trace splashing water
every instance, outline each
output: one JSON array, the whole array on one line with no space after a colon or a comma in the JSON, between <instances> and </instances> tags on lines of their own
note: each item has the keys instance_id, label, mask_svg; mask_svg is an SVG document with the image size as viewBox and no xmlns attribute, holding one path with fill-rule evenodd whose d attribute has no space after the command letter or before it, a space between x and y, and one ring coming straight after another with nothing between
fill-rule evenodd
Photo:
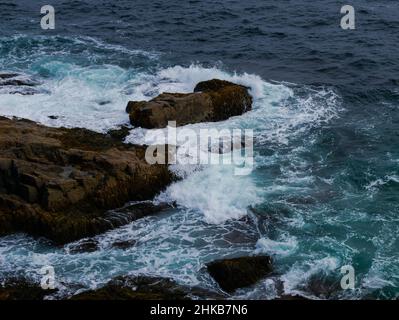
<instances>
[{"instance_id":1,"label":"splashing water","mask_svg":"<svg viewBox=\"0 0 399 320\"><path fill-rule=\"evenodd\" d=\"M202 128L231 129L253 129L255 134L255 168L249 176L236 176L232 166L214 165L186 168L178 165L172 168L177 172L184 172L184 179L173 184L154 201L176 202L176 208L97 236L100 249L91 253L71 254L64 248L55 247L46 241L21 235L0 237L0 274L2 278L16 274L23 274L35 278L42 265L53 265L60 280L65 286L59 295L99 286L119 274L148 274L172 277L182 283L215 287L214 283L203 269L204 263L223 257L262 253L274 256L276 278L264 280L256 286L238 292L235 297L272 298L281 294L303 294L312 298L320 298L321 294L310 288L313 277L337 279L341 264L353 264L358 272L359 290L353 293L333 293L349 298L364 297L377 291L377 296L395 297L398 280L390 274L398 274L396 234L398 230L397 207L394 202L388 203L385 213L380 211L373 205L378 198L397 191L398 158L390 159L390 174L372 174L362 182L353 179L359 175L347 158L341 159L344 149L336 149L337 132L334 126L344 112L341 95L331 88L266 81L257 75L232 73L219 67L205 67L195 64L188 66L162 66L162 55L108 45L91 38L31 37L17 36L11 40L0 38L0 63L9 70L20 72L39 81L43 92L32 95L22 95L0 92L0 115L28 118L50 126L83 127L101 132L129 122L124 108L129 100L148 100L163 92L191 92L198 82L216 78L248 86L254 99L253 111L221 122L193 124L178 129L189 128L197 132ZM148 137L159 142L165 131L133 128L125 142L143 144ZM134 240L135 244L124 250L113 247L113 242Z\"/></svg>"}]
</instances>

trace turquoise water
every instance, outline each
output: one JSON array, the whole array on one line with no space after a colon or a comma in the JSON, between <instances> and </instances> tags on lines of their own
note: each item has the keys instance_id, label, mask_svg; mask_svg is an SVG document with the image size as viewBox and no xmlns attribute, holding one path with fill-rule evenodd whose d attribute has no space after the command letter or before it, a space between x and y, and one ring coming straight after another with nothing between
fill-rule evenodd
<instances>
[{"instance_id":1,"label":"turquoise water","mask_svg":"<svg viewBox=\"0 0 399 320\"><path fill-rule=\"evenodd\" d=\"M177 208L146 218L96 237L101 249L94 253L70 254L67 247L57 247L43 239L34 239L25 235L14 235L0 238L0 278L18 275L37 278L41 266L53 265L61 289L59 296L98 286L121 274L148 274L172 277L182 283L212 287L217 286L204 270L204 264L217 258L263 253L273 256L275 268L273 276L250 288L240 290L231 298L270 299L282 294L299 294L313 298L371 298L390 299L398 297L399 251L398 232L399 192L399 93L396 89L355 91L332 85L315 85L268 80L255 73L235 73L221 62L210 66L197 63L177 65L165 59L162 52L135 50L87 37L35 36L0 37L0 69L21 72L40 83L41 92L28 96L0 92L0 115L25 117L52 126L84 127L102 132L128 122L125 106L129 100L149 99L164 91L190 92L199 81L215 78L225 79L249 86L254 99L253 111L220 123L189 125L190 129L197 130L205 127L253 129L255 133L255 167L250 176L235 176L232 166L205 166L198 170L176 166L172 169L186 174L185 179L170 186L158 199L177 203ZM356 290L343 291L339 286L343 265L352 265L356 273ZM127 142L143 143L145 134L157 134L138 128L131 130ZM136 246L125 250L111 248L115 240L137 240Z\"/></svg>"}]
</instances>

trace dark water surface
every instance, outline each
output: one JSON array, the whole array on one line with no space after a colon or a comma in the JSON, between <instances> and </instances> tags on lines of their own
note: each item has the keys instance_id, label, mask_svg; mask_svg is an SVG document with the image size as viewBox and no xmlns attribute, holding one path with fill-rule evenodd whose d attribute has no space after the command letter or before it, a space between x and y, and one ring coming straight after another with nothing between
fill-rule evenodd
<instances>
[{"instance_id":1,"label":"dark water surface","mask_svg":"<svg viewBox=\"0 0 399 320\"><path fill-rule=\"evenodd\" d=\"M398 4L394 1L352 1L356 14L356 31L350 30L345 31L340 28L340 8L344 3L337 1L244 1L145 1L66 1L54 0L50 2L56 9L56 30L44 31L40 29L40 1L1 1L1 33L8 36L17 33L33 35L91 36L109 43L119 44L131 49L162 52L169 63L185 65L194 62L213 65L219 62L225 64L229 69L258 74L266 79L312 84L353 85L359 89L376 85L391 86L397 85L399 67L397 61L399 50L397 45L399 38Z\"/></svg>"}]
</instances>

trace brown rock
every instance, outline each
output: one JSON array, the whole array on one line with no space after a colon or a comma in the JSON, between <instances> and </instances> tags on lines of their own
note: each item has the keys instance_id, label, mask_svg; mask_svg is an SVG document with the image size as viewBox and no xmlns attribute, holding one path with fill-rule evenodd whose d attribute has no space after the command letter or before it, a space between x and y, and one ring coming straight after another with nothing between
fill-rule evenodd
<instances>
[{"instance_id":1,"label":"brown rock","mask_svg":"<svg viewBox=\"0 0 399 320\"><path fill-rule=\"evenodd\" d=\"M107 210L121 207L129 201L150 199L164 188L174 179L166 165L150 165L145 160L145 147L124 144L108 136L82 129L48 128L27 120L11 120L0 116L0 235L16 232L26 232L33 235L44 236L57 242L64 243L91 236L131 221L134 216L141 216L135 212L130 218L118 219Z\"/></svg>"},{"instance_id":2,"label":"brown rock","mask_svg":"<svg viewBox=\"0 0 399 320\"><path fill-rule=\"evenodd\" d=\"M126 110L130 116L131 125L147 128L161 128L166 127L169 121L176 121L178 127L190 123L222 121L234 116L240 115L247 111L251 110L252 104L252 97L250 96L246 87L225 81L215 79L208 81L202 82L197 85L193 93L184 94L180 93L163 93L157 97L147 102L143 101L132 101L128 103Z\"/></svg>"}]
</instances>

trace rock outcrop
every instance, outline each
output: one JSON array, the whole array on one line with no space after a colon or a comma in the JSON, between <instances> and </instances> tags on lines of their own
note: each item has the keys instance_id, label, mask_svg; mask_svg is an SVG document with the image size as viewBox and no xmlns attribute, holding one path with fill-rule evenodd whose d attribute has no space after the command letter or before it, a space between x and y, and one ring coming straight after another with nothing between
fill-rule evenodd
<instances>
[{"instance_id":1,"label":"rock outcrop","mask_svg":"<svg viewBox=\"0 0 399 320\"><path fill-rule=\"evenodd\" d=\"M133 101L129 102L126 110L129 114L131 124L138 127L149 128L163 128L167 126L169 121L176 121L177 126L201 122L212 122L225 120L230 117L240 115L252 109L252 99L246 87L225 81L214 79L215 80L206 81L199 83L195 88L193 93L184 94L180 93L163 93L157 97L149 101Z\"/></svg>"},{"instance_id":2,"label":"rock outcrop","mask_svg":"<svg viewBox=\"0 0 399 320\"><path fill-rule=\"evenodd\" d=\"M223 294L196 287L188 287L177 284L176 282L168 278L140 276L136 277L125 276L113 279L107 284L101 288L84 292L76 295L71 298L73 300L188 300L193 298L210 299L220 299L224 297Z\"/></svg>"},{"instance_id":3,"label":"rock outcrop","mask_svg":"<svg viewBox=\"0 0 399 320\"><path fill-rule=\"evenodd\" d=\"M48 128L27 120L11 120L0 116L0 235L18 232L24 232L34 235L46 237L58 243L65 243L85 237L89 237L129 222L133 219L152 213L160 208L146 204L128 212L109 212L110 209L119 208L129 201L150 199L164 188L174 179L166 165L150 165L145 160L145 147L124 144L111 137L83 129Z\"/></svg>"},{"instance_id":4,"label":"rock outcrop","mask_svg":"<svg viewBox=\"0 0 399 320\"><path fill-rule=\"evenodd\" d=\"M251 257L244 257L229 259L218 260L207 264L207 269L209 273L224 291L231 293L235 291L236 289L252 285L272 272L272 261L270 257L266 256L255 256Z\"/></svg>"}]
</instances>

